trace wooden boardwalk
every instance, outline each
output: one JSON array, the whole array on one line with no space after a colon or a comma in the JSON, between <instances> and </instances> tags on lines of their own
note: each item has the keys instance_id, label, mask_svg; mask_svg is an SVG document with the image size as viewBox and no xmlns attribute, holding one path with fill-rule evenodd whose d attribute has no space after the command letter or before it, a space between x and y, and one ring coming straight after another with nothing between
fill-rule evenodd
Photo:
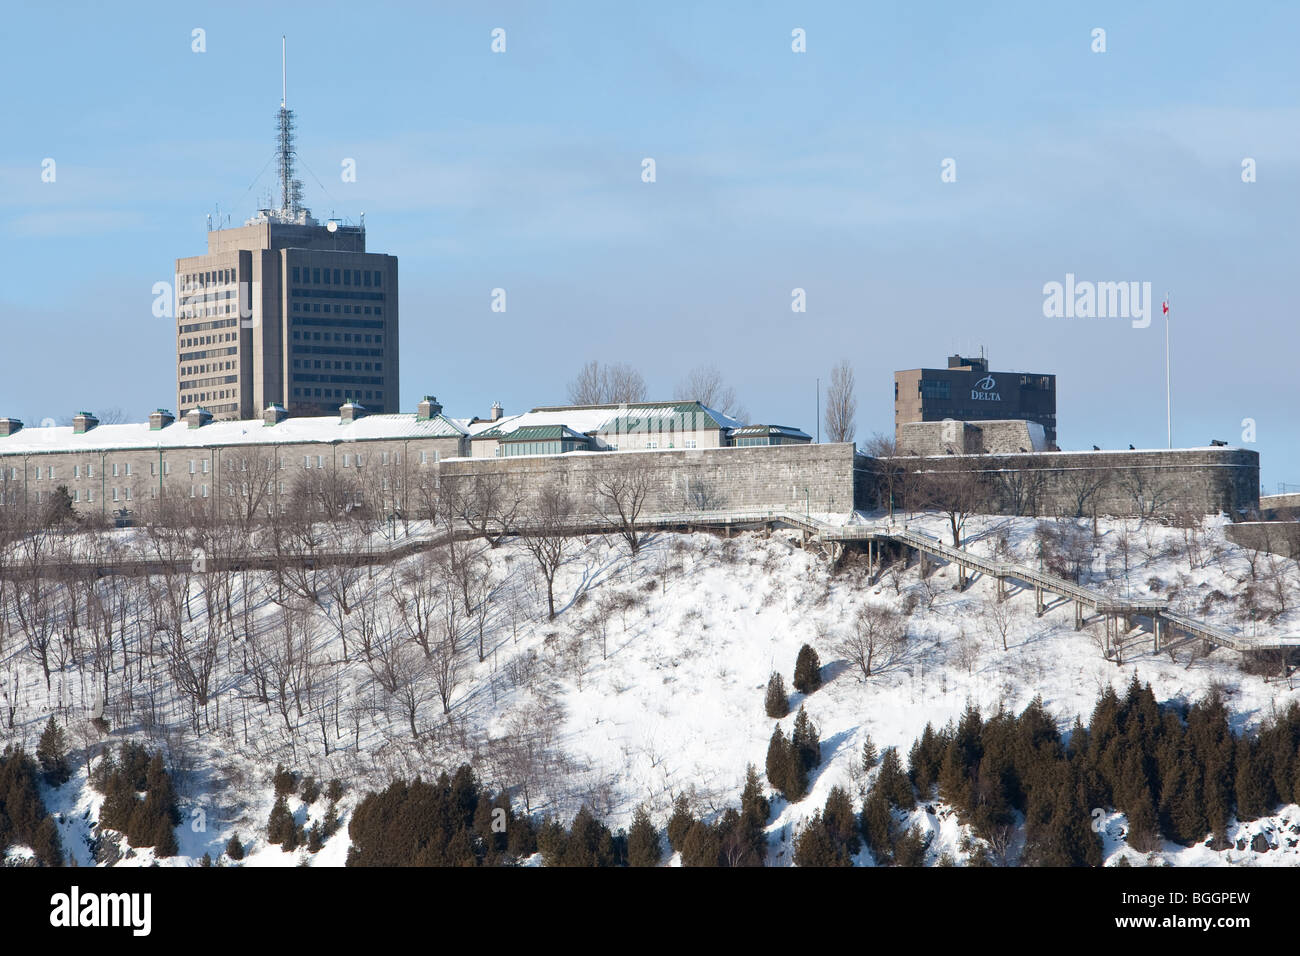
<instances>
[{"instance_id":1,"label":"wooden boardwalk","mask_svg":"<svg viewBox=\"0 0 1300 956\"><path fill-rule=\"evenodd\" d=\"M1105 618L1108 648L1144 620L1149 621L1156 651L1168 644L1176 631L1210 644L1242 652L1283 651L1300 648L1300 635L1245 635L1170 611L1166 601L1125 599L1021 564L999 562L946 544L929 535L885 524L831 524L797 512L722 510L646 514L637 519L638 530L684 531L705 530L730 534L737 531L783 527L801 531L804 543L819 542L827 547L833 560L838 560L849 546L865 549L872 569L880 567L882 545L917 553L924 574L928 562L950 563L958 569L958 589L965 589L975 574L997 581L998 601L1005 600L1012 584L1034 593L1036 613L1041 617L1048 608L1046 599L1050 594L1074 605L1076 630L1084 626L1089 611ZM478 534L466 524L434 534L392 538L379 546L339 549L324 547L298 552L257 550L233 558L203 557L202 571L268 570L288 563L303 567L356 566L385 563ZM199 570L193 552L182 548L178 554L140 558L114 557L65 562L39 573L78 571L94 576L180 573ZM568 521L564 531L574 535L611 534L619 530L609 520L589 515ZM511 535L528 531L526 524L511 526ZM8 574L22 575L24 570L11 564Z\"/></svg>"}]
</instances>

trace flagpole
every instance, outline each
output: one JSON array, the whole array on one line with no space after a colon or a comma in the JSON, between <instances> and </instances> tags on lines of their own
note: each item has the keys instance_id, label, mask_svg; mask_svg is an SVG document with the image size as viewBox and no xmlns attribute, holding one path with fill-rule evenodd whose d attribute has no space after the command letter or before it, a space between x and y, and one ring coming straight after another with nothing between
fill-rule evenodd
<instances>
[{"instance_id":1,"label":"flagpole","mask_svg":"<svg viewBox=\"0 0 1300 956\"><path fill-rule=\"evenodd\" d=\"M1166 380L1167 414L1167 436L1168 448L1172 450L1172 425L1171 392L1170 345L1169 296L1167 292L1164 304L1164 316L1166 324Z\"/></svg>"}]
</instances>

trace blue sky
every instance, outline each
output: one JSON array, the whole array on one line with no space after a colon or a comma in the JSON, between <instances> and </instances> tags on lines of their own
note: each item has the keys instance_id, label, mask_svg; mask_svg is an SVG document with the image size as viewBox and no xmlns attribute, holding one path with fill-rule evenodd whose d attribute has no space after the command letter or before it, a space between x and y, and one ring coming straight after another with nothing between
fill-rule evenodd
<instances>
[{"instance_id":1,"label":"blue sky","mask_svg":"<svg viewBox=\"0 0 1300 956\"><path fill-rule=\"evenodd\" d=\"M1070 274L1096 281L1151 281L1156 299L1173 292L1175 445L1242 441L1242 419L1255 419L1264 485L1300 481L1294 268L1300 245L1300 74L1294 56L1300 9L1289 3L1203 4L950 3L251 3L22 6L9 11L0 110L1 412L31 421L117 406L134 418L175 402L172 324L151 314L153 282L171 279L175 257L202 253L207 212L249 217L273 180L274 121L280 94L279 35L289 35L289 104L296 112L306 202L318 216L366 217L369 248L400 257L403 407L432 392L456 415L484 414L495 399L512 411L558 400L584 360L631 361L664 398L695 363L717 364L756 418L815 429L815 381L843 356L857 368L859 439L892 428L892 370L943 364L948 353L986 348L996 369L1057 372L1059 439L1064 448L1165 444L1163 325L1136 330L1124 319L1045 319L1042 286ZM508 312L490 312L492 288L507 289ZM506 53L490 52L492 28L506 29ZM793 288L806 289L807 313L790 311ZM641 182L642 158L656 159L657 182ZM1241 182L1243 158L1256 160L1258 182ZM206 53L191 52L192 28L206 30ZM791 52L793 28L806 30L807 53ZM940 163L956 160L957 182L941 183ZM1093 28L1106 29L1106 53L1091 52ZM57 161L56 182L40 181L44 158ZM356 160L357 182L339 178L346 158Z\"/></svg>"}]
</instances>

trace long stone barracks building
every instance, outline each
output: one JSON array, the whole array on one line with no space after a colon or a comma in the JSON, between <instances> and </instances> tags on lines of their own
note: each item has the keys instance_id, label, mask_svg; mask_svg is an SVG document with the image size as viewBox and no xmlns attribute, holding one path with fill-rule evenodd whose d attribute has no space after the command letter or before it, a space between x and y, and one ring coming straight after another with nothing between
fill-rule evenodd
<instances>
[{"instance_id":1,"label":"long stone barracks building","mask_svg":"<svg viewBox=\"0 0 1300 956\"><path fill-rule=\"evenodd\" d=\"M285 510L293 501L315 501L321 510L365 505L369 514L418 514L444 480L496 475L514 484L525 500L553 481L566 486L580 514L599 511L595 488L602 478L635 472L646 482L645 513L726 510L843 513L888 505L883 478L892 468L923 477L954 470L971 472L983 485L978 511L1046 515L1226 513L1235 519L1255 514L1260 506L1258 453L1238 448L1065 452L1035 450L1042 435L1027 422L926 423L939 454L906 454L886 462L859 454L852 443L810 444L807 434L784 425L742 425L698 403L681 402L620 406L547 407L508 417L498 405L487 418L452 419L433 398L424 398L414 414L368 414L359 403L344 403L337 416L294 418L274 404L257 420L217 421L204 409L193 409L179 421L160 409L146 423L101 425L91 413L79 413L70 427L25 428L15 419L0 419L0 503L39 517L66 492L77 512L123 524L146 519L163 506L226 519L253 520ZM924 484L893 482L896 505ZM935 506L923 493L912 507Z\"/></svg>"},{"instance_id":2,"label":"long stone barracks building","mask_svg":"<svg viewBox=\"0 0 1300 956\"><path fill-rule=\"evenodd\" d=\"M412 508L421 489L445 476L487 473L518 476L526 492L535 491L547 474L583 480L577 498L601 471L628 466L627 456L608 452L654 452L637 458L636 467L653 475L649 507L662 510L714 507L844 512L869 505L869 476L853 445L811 445L808 434L784 425L744 425L696 402L649 403L635 406L546 407L508 418L497 404L488 418L449 418L436 399L425 397L414 414L370 414L357 402L342 404L336 417L290 418L281 404L270 405L259 420L217 421L204 408L193 409L178 421L165 409L154 412L147 423L101 425L92 413L80 412L69 427L26 428L16 419L0 419L0 504L40 511L64 487L76 511L125 524L155 501L185 502L187 507L249 518L276 512L300 489L346 493L383 511Z\"/></svg>"}]
</instances>

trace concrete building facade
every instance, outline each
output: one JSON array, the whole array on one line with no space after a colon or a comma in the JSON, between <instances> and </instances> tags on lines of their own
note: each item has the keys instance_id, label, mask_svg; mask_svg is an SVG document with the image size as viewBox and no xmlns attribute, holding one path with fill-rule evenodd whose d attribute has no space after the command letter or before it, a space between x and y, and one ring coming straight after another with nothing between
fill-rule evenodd
<instances>
[{"instance_id":1,"label":"concrete building facade","mask_svg":"<svg viewBox=\"0 0 1300 956\"><path fill-rule=\"evenodd\" d=\"M204 406L219 420L252 419L272 402L284 405L295 413L323 415L352 397L379 414L398 410L399 366L398 262L394 256L366 252L364 228L336 224L320 225L304 216L302 222L282 222L264 210L263 217L242 227L208 233L208 254L176 260L176 319L177 375L176 407L183 410Z\"/></svg>"},{"instance_id":2,"label":"concrete building facade","mask_svg":"<svg viewBox=\"0 0 1300 956\"><path fill-rule=\"evenodd\" d=\"M894 377L895 439L902 440L902 426L907 423L940 421L947 419L970 422L1013 419L1027 420L1041 425L1049 448L1057 447L1056 406L1056 376L1052 373L990 372L987 357L971 358L955 355L949 357L946 369L924 368L896 371Z\"/></svg>"}]
</instances>

